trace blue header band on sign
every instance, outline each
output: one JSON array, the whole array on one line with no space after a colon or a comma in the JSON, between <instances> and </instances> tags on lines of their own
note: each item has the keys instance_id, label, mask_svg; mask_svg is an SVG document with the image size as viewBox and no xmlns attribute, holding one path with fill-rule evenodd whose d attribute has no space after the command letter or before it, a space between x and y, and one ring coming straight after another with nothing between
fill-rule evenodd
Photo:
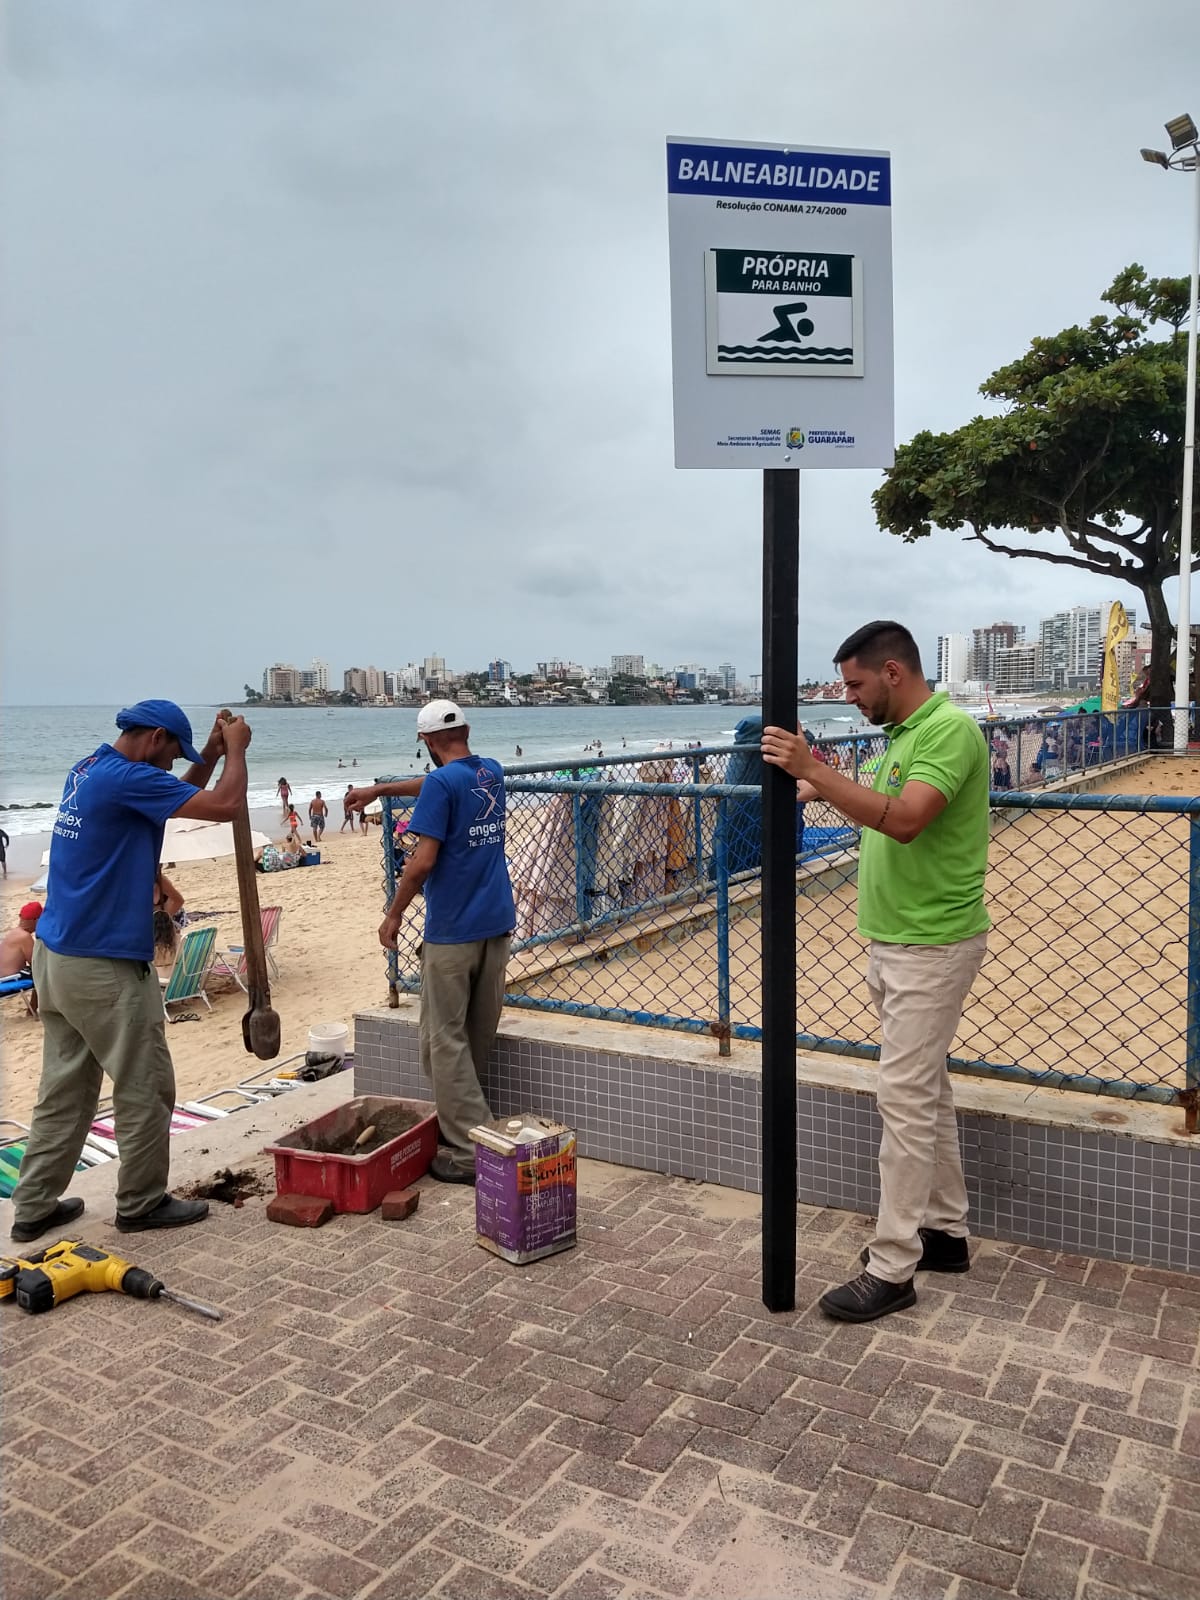
<instances>
[{"instance_id":1,"label":"blue header band on sign","mask_svg":"<svg viewBox=\"0 0 1200 1600\"><path fill-rule=\"evenodd\" d=\"M890 162L887 158L777 149L668 143L668 193L731 197L771 202L872 205L890 206Z\"/></svg>"}]
</instances>

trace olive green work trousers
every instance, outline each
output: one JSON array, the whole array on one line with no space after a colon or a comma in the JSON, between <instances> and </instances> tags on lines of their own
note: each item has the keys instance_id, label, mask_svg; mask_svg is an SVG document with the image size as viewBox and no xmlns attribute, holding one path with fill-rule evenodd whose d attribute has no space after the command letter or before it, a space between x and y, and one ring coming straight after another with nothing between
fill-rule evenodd
<instances>
[{"instance_id":1,"label":"olive green work trousers","mask_svg":"<svg viewBox=\"0 0 1200 1600\"><path fill-rule=\"evenodd\" d=\"M507 934L483 940L457 944L424 943L421 952L420 1058L423 1071L432 1081L442 1142L452 1162L465 1171L474 1171L474 1146L468 1134L471 1128L493 1117L481 1085L501 1013L511 936Z\"/></svg>"},{"instance_id":2,"label":"olive green work trousers","mask_svg":"<svg viewBox=\"0 0 1200 1600\"><path fill-rule=\"evenodd\" d=\"M133 1217L156 1207L168 1189L170 1125L175 1096L175 1076L166 1037L161 988L153 965L136 961L61 955L35 940L32 966L43 1029L43 1066L37 1102L13 1200L16 1221L29 1223L48 1215L68 1187L96 1110L105 1074L112 1080L114 1125L120 1160L116 1197L117 1213Z\"/></svg>"}]
</instances>

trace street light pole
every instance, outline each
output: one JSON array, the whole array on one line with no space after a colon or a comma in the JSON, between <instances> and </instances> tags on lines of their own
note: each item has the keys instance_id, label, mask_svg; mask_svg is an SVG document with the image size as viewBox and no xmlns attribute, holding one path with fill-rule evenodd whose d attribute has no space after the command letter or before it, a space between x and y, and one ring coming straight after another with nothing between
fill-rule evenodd
<instances>
[{"instance_id":1,"label":"street light pole","mask_svg":"<svg viewBox=\"0 0 1200 1600\"><path fill-rule=\"evenodd\" d=\"M1193 490L1194 486L1198 300L1200 296L1200 145L1195 145L1192 160L1194 199L1194 222L1192 247L1190 309L1186 376L1184 462L1181 498L1180 569L1180 612L1175 697L1176 702L1174 747L1176 754L1187 754L1190 692L1190 574L1192 555ZM1181 704L1186 708L1182 715L1182 741L1180 733L1181 714L1178 708Z\"/></svg>"},{"instance_id":2,"label":"street light pole","mask_svg":"<svg viewBox=\"0 0 1200 1600\"><path fill-rule=\"evenodd\" d=\"M1190 171L1194 178L1194 216L1190 263L1190 304L1185 390L1184 458L1180 510L1179 591L1173 719L1173 742L1175 755L1187 755L1191 703L1191 655L1190 590L1194 479L1198 301L1200 297L1200 135L1190 115L1184 114L1165 125L1172 144L1171 154L1143 148L1142 158L1168 170Z\"/></svg>"}]
</instances>

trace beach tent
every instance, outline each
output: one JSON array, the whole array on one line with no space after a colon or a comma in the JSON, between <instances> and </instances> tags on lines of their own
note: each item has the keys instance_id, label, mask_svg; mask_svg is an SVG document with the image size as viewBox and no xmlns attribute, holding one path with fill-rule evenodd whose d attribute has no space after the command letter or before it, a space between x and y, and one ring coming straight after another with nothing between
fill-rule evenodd
<instances>
[{"instance_id":1,"label":"beach tent","mask_svg":"<svg viewBox=\"0 0 1200 1600\"><path fill-rule=\"evenodd\" d=\"M1060 714L1064 716L1096 713L1101 710L1101 698L1096 695L1080 702L1077 706L1067 708Z\"/></svg>"}]
</instances>

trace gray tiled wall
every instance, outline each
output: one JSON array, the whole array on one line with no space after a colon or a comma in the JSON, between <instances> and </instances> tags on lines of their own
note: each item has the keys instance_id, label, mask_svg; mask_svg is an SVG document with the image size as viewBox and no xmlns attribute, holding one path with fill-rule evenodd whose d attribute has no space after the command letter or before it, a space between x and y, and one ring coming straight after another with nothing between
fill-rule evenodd
<instances>
[{"instance_id":1,"label":"gray tiled wall","mask_svg":"<svg viewBox=\"0 0 1200 1600\"><path fill-rule=\"evenodd\" d=\"M1043 1126L962 1111L959 1120L974 1232L984 1236L1200 1273L1200 1142L1194 1147L1154 1144L1113 1133ZM581 1155L754 1191L760 1184L760 1081L758 1073L501 1035L494 1050L484 1091L497 1116L530 1111L555 1116L576 1130ZM876 1162L880 1125L873 1096L801 1082L798 1086L799 1197L805 1202L873 1213L879 1200ZM355 1092L428 1098L429 1087L420 1070L416 1026L412 1019L359 1015L355 1029Z\"/></svg>"}]
</instances>

